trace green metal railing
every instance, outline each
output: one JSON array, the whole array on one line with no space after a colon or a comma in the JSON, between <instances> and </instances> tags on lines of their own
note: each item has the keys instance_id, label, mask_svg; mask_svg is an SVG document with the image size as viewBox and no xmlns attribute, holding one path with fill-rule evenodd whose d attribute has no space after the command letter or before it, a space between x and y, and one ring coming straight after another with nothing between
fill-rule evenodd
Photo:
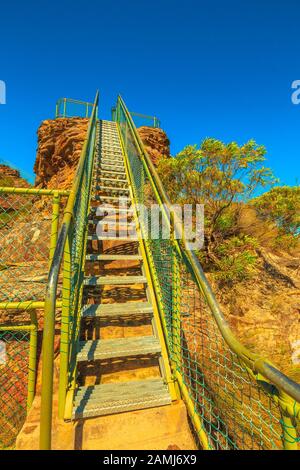
<instances>
[{"instance_id":1,"label":"green metal railing","mask_svg":"<svg viewBox=\"0 0 300 470\"><path fill-rule=\"evenodd\" d=\"M62 312L61 329L59 401L59 414L62 418L66 412L66 400L72 402L72 395L74 388L75 377L76 351L79 328L79 315L83 283L84 246L86 242L87 224L90 199L90 194L96 137L98 101L98 93L97 91L90 118L86 137L81 154L74 181L66 207L50 269L47 286L45 304L45 318L43 340L42 365L41 415L40 432L40 449L51 449L52 407L54 359L54 336L56 301L58 295L57 291L60 268L63 262Z\"/></svg>"},{"instance_id":2,"label":"green metal railing","mask_svg":"<svg viewBox=\"0 0 300 470\"><path fill-rule=\"evenodd\" d=\"M139 221L149 264L171 362L173 374L179 385L203 449L297 449L299 440L300 398L300 386L282 373L268 361L246 349L235 337L221 311L195 254L187 248L186 240L175 237L152 239L148 236L148 227L154 221L150 219L150 211L144 210L143 214L139 213ZM150 209L152 204L159 205L165 223L170 225L171 233L178 234L180 230L176 216L171 210L171 205L154 166L146 152L136 129L131 115L127 109L123 100L119 97L116 105L115 118L119 126L120 134L127 162L135 203ZM159 230L163 221L158 218Z\"/></svg>"},{"instance_id":3,"label":"green metal railing","mask_svg":"<svg viewBox=\"0 0 300 470\"><path fill-rule=\"evenodd\" d=\"M160 120L156 117L134 112L130 112L130 113L136 128L144 126L156 128L160 128L161 126Z\"/></svg>"},{"instance_id":4,"label":"green metal railing","mask_svg":"<svg viewBox=\"0 0 300 470\"><path fill-rule=\"evenodd\" d=\"M160 128L161 126L160 120L156 117L134 112L130 112L130 114L133 120L135 125L137 128L143 126L156 128ZM116 120L116 107L112 107L111 112L113 122L114 121Z\"/></svg>"},{"instance_id":5,"label":"green metal railing","mask_svg":"<svg viewBox=\"0 0 300 470\"><path fill-rule=\"evenodd\" d=\"M59 98L56 104L56 111L55 116L56 118L77 117L86 118L90 118L93 110L94 104L88 102L77 100L66 98Z\"/></svg>"}]
</instances>

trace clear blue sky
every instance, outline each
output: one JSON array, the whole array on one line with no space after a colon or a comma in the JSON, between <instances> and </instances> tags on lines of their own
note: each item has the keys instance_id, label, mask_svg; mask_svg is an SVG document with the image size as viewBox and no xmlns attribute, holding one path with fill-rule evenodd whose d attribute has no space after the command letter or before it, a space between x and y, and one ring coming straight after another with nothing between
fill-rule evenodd
<instances>
[{"instance_id":1,"label":"clear blue sky","mask_svg":"<svg viewBox=\"0 0 300 470\"><path fill-rule=\"evenodd\" d=\"M36 144L36 130L41 120L53 117L56 98L64 96L92 101L97 87L101 94L101 117L108 118L117 94L121 93L130 110L158 115L171 140L171 148L173 155L189 143L198 143L206 136L242 143L251 138L267 147L268 163L284 184L295 184L300 174L300 107L291 103L291 82L300 78L300 0L218 0L214 1L142 0L64 0L14 1L1 3L0 11L1 23L0 35L1 45L0 80L5 80L7 87L7 105L0 105L0 159L9 161L31 174L35 158Z\"/></svg>"}]
</instances>

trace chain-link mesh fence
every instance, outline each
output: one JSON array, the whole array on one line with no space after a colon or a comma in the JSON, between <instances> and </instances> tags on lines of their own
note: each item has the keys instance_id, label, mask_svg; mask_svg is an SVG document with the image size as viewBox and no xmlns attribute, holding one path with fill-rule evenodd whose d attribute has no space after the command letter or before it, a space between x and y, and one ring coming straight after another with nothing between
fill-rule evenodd
<instances>
[{"instance_id":1,"label":"chain-link mesh fence","mask_svg":"<svg viewBox=\"0 0 300 470\"><path fill-rule=\"evenodd\" d=\"M30 335L29 331L17 331L8 329L4 331L0 329L0 449L13 449L16 438L25 420L27 411L28 376L29 354L29 343Z\"/></svg>"},{"instance_id":2,"label":"chain-link mesh fence","mask_svg":"<svg viewBox=\"0 0 300 470\"><path fill-rule=\"evenodd\" d=\"M24 422L27 412L27 406L32 400L34 392L36 354L37 350L37 324L32 322L33 317L28 308L28 304L33 306L39 302L42 309L44 300L50 259L55 247L59 223L67 197L68 191L41 190L33 188L0 188L0 448L13 448L17 436ZM30 358L32 362L29 370Z\"/></svg>"},{"instance_id":3,"label":"chain-link mesh fence","mask_svg":"<svg viewBox=\"0 0 300 470\"><path fill-rule=\"evenodd\" d=\"M184 252L176 249L176 243L173 238L165 239L162 235L162 219L158 218L154 222L150 210L152 204L161 204L157 190L143 161L134 128L130 121L124 105L119 101L117 114L123 141L126 150L134 195L136 203L145 205L146 209L140 221L152 273L165 331L170 358L174 371L188 391L189 396L193 403L193 413L201 424L202 446L214 449L280 449L289 445L296 447L299 438L295 434L295 429L299 424L299 405L291 398L293 412L291 418L282 415L282 409L278 401L278 389L267 380L254 373L228 345L223 336L204 294L197 284L192 268L183 256ZM152 239L149 227L153 228L160 236L156 239Z\"/></svg>"},{"instance_id":4,"label":"chain-link mesh fence","mask_svg":"<svg viewBox=\"0 0 300 470\"><path fill-rule=\"evenodd\" d=\"M0 302L20 302L28 300L36 301L44 300L45 287L47 280L49 261L50 245L55 246L59 218L62 211L62 206L65 202L67 191L62 192L63 200L54 202L53 198L55 191L8 188L0 188Z\"/></svg>"}]
</instances>

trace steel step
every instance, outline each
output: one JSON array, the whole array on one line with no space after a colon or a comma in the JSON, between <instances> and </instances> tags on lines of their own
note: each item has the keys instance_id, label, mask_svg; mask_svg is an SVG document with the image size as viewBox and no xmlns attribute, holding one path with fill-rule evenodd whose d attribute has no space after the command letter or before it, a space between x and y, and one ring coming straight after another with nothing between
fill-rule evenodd
<instances>
[{"instance_id":1,"label":"steel step","mask_svg":"<svg viewBox=\"0 0 300 470\"><path fill-rule=\"evenodd\" d=\"M100 201L107 200L116 201L120 201L120 200L124 203L130 203L129 205L131 205L131 200L132 199L120 196L114 196L98 195L94 195L91 200L94 201Z\"/></svg>"},{"instance_id":2,"label":"steel step","mask_svg":"<svg viewBox=\"0 0 300 470\"><path fill-rule=\"evenodd\" d=\"M140 261L143 259L141 255L131 254L87 254L86 256L86 260L89 261L123 261L121 260L128 261Z\"/></svg>"},{"instance_id":3,"label":"steel step","mask_svg":"<svg viewBox=\"0 0 300 470\"><path fill-rule=\"evenodd\" d=\"M139 337L132 337L113 339L102 340L80 341L77 356L77 360L78 362L110 359L115 358L142 356L153 354L157 355L162 351L158 339L153 336L141 336Z\"/></svg>"},{"instance_id":4,"label":"steel step","mask_svg":"<svg viewBox=\"0 0 300 470\"><path fill-rule=\"evenodd\" d=\"M102 220L96 219L89 219L88 222L89 225L106 226L107 226L111 229L118 230L122 232L126 231L130 228L136 230L136 223L134 222L129 222L125 217L121 219L119 217L118 220L112 219L108 219L109 215L105 215L107 216L102 216L106 218Z\"/></svg>"},{"instance_id":5,"label":"steel step","mask_svg":"<svg viewBox=\"0 0 300 470\"><path fill-rule=\"evenodd\" d=\"M116 159L109 157L107 158L101 158L100 163L100 169L102 165L103 166L118 166L116 167L124 166L124 161L120 159Z\"/></svg>"},{"instance_id":6,"label":"steel step","mask_svg":"<svg viewBox=\"0 0 300 470\"><path fill-rule=\"evenodd\" d=\"M100 138L101 140L101 146L111 147L111 143L114 144L114 147L118 147L118 150L120 150L120 142L119 137L113 134L101 134Z\"/></svg>"},{"instance_id":7,"label":"steel step","mask_svg":"<svg viewBox=\"0 0 300 470\"><path fill-rule=\"evenodd\" d=\"M120 150L120 141L117 139L111 136L105 137L107 136L101 136L101 146L102 148L105 147L108 149L118 149L119 152Z\"/></svg>"},{"instance_id":8,"label":"steel step","mask_svg":"<svg viewBox=\"0 0 300 470\"><path fill-rule=\"evenodd\" d=\"M97 184L102 181L112 181L115 183L127 184L128 186L128 181L125 179L120 177L118 174L113 177L114 178L111 177L112 175L107 176L103 175L103 172L99 172L95 171L93 175L93 179L92 180L94 184ZM123 173L121 174L124 176L125 176Z\"/></svg>"},{"instance_id":9,"label":"steel step","mask_svg":"<svg viewBox=\"0 0 300 470\"><path fill-rule=\"evenodd\" d=\"M120 192L127 192L125 193L129 194L129 189L125 188L116 187L100 185L98 185L93 189L100 191L105 191L110 192L108 191L115 192L113 191Z\"/></svg>"},{"instance_id":10,"label":"steel step","mask_svg":"<svg viewBox=\"0 0 300 470\"><path fill-rule=\"evenodd\" d=\"M121 170L121 169L125 168L124 165L120 166L121 165L107 164L108 163L102 164L101 161L99 166L101 170L105 170L113 168L117 170ZM110 167L108 168L105 167Z\"/></svg>"},{"instance_id":11,"label":"steel step","mask_svg":"<svg viewBox=\"0 0 300 470\"><path fill-rule=\"evenodd\" d=\"M109 157L107 158L100 158L100 165L106 166L124 166L124 159L121 160L118 164L119 165L117 165L114 163L104 163L103 160L111 160L111 158Z\"/></svg>"},{"instance_id":12,"label":"steel step","mask_svg":"<svg viewBox=\"0 0 300 470\"><path fill-rule=\"evenodd\" d=\"M111 181L115 183L118 182L116 183L121 183L129 185L128 184L128 183L127 179L117 179L106 177L101 176L100 178L99 176L99 180L102 181Z\"/></svg>"},{"instance_id":13,"label":"steel step","mask_svg":"<svg viewBox=\"0 0 300 470\"><path fill-rule=\"evenodd\" d=\"M111 170L101 169L101 174L103 173L107 173L117 175L122 175L126 177L126 172L124 171L117 171ZM99 170L100 170L99 166L98 169Z\"/></svg>"},{"instance_id":14,"label":"steel step","mask_svg":"<svg viewBox=\"0 0 300 470\"><path fill-rule=\"evenodd\" d=\"M150 380L123 382L108 384L104 384L79 388L75 396L75 401L72 418L74 419L87 418L143 409L167 405L171 403L171 399L167 385L165 385L162 379L148 379Z\"/></svg>"},{"instance_id":15,"label":"steel step","mask_svg":"<svg viewBox=\"0 0 300 470\"><path fill-rule=\"evenodd\" d=\"M104 146L102 144L102 150L107 153L117 153L123 156L123 155L120 142L118 141L117 145L112 146L110 145L111 139L111 138L104 140L108 144ZM103 138L102 139L103 141Z\"/></svg>"},{"instance_id":16,"label":"steel step","mask_svg":"<svg viewBox=\"0 0 300 470\"><path fill-rule=\"evenodd\" d=\"M123 164L124 162L125 161L121 158L115 158L111 156L104 156L106 157L102 157L100 161L101 162L104 164L110 164L108 163L113 162L115 164Z\"/></svg>"},{"instance_id":17,"label":"steel step","mask_svg":"<svg viewBox=\"0 0 300 470\"><path fill-rule=\"evenodd\" d=\"M82 316L90 318L91 317L103 318L125 317L132 316L136 315L149 314L153 313L153 308L149 302L129 302L125 303L103 304L84 305L82 309Z\"/></svg>"},{"instance_id":18,"label":"steel step","mask_svg":"<svg viewBox=\"0 0 300 470\"><path fill-rule=\"evenodd\" d=\"M129 232L123 233L125 232L118 231L117 233L120 235L105 235L105 232L100 235L99 237L96 233L96 235L89 235L87 236L87 240L92 241L104 241L108 240L113 241L138 241L138 237L135 232Z\"/></svg>"},{"instance_id":19,"label":"steel step","mask_svg":"<svg viewBox=\"0 0 300 470\"><path fill-rule=\"evenodd\" d=\"M84 279L84 285L87 286L122 285L141 284L147 284L147 279L143 276L129 276L123 275L125 276L86 276Z\"/></svg>"},{"instance_id":20,"label":"steel step","mask_svg":"<svg viewBox=\"0 0 300 470\"><path fill-rule=\"evenodd\" d=\"M103 154L102 152L102 155L100 159L99 158L100 163L107 164L109 164L111 161L115 166L115 164L119 165L123 165L124 163L124 159L116 155L112 154Z\"/></svg>"},{"instance_id":21,"label":"steel step","mask_svg":"<svg viewBox=\"0 0 300 470\"><path fill-rule=\"evenodd\" d=\"M120 159L123 163L124 161L123 154L119 153L121 152L112 151L108 149L106 149L102 147L100 153L100 158L101 160L107 158L105 159L115 157L116 159Z\"/></svg>"},{"instance_id":22,"label":"steel step","mask_svg":"<svg viewBox=\"0 0 300 470\"><path fill-rule=\"evenodd\" d=\"M134 212L133 209L128 208L124 207L125 208L119 208L110 206L100 205L102 206L96 207L91 207L91 213L95 214L94 215L94 217L104 217L104 215L98 215L94 213L98 210L99 207L100 207L103 212L107 212L107 215L113 214L118 215L119 213L122 214L127 214L131 216L135 213Z\"/></svg>"}]
</instances>

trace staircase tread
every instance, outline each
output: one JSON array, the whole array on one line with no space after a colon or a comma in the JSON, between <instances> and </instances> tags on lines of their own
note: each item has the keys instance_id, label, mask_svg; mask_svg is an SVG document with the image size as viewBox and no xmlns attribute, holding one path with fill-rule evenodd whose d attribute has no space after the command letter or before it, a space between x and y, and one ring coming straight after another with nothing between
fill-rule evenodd
<instances>
[{"instance_id":1,"label":"staircase tread","mask_svg":"<svg viewBox=\"0 0 300 470\"><path fill-rule=\"evenodd\" d=\"M125 303L101 304L85 305L83 306L82 313L83 317L95 317L108 316L112 317L115 316L126 316L129 314L139 314L152 313L153 309L152 305L148 302L127 302Z\"/></svg>"},{"instance_id":2,"label":"staircase tread","mask_svg":"<svg viewBox=\"0 0 300 470\"><path fill-rule=\"evenodd\" d=\"M119 217L117 222L116 224L114 220L108 219L106 219L110 216L106 215L104 220L92 219L88 219L88 224L90 225L94 225L103 226L107 225L111 228L120 228L120 233L121 232L123 232L129 228L134 229L136 228L136 224L135 222L131 222L126 218L123 219Z\"/></svg>"},{"instance_id":3,"label":"staircase tread","mask_svg":"<svg viewBox=\"0 0 300 470\"><path fill-rule=\"evenodd\" d=\"M116 285L137 284L143 284L147 283L147 281L146 277L142 276L88 276L84 278L84 285L96 286L97 285Z\"/></svg>"},{"instance_id":4,"label":"staircase tread","mask_svg":"<svg viewBox=\"0 0 300 470\"><path fill-rule=\"evenodd\" d=\"M128 183L127 179L118 179L106 177L101 176L100 175L99 180L111 181L116 182L125 183L129 184Z\"/></svg>"},{"instance_id":5,"label":"staircase tread","mask_svg":"<svg viewBox=\"0 0 300 470\"><path fill-rule=\"evenodd\" d=\"M99 261L104 260L102 261L108 260L106 261L123 260L142 260L142 256L141 255L137 255L115 254L87 254L86 256L86 260L91 261Z\"/></svg>"},{"instance_id":6,"label":"staircase tread","mask_svg":"<svg viewBox=\"0 0 300 470\"><path fill-rule=\"evenodd\" d=\"M129 193L129 189L128 188L124 188L109 186L99 185L95 188L98 190L113 191L120 191Z\"/></svg>"},{"instance_id":7,"label":"staircase tread","mask_svg":"<svg viewBox=\"0 0 300 470\"><path fill-rule=\"evenodd\" d=\"M123 175L126 176L125 168L124 171L120 171L110 170L102 168L101 171L101 173L107 173L119 175Z\"/></svg>"},{"instance_id":8,"label":"staircase tread","mask_svg":"<svg viewBox=\"0 0 300 470\"><path fill-rule=\"evenodd\" d=\"M101 360L113 358L117 358L137 356L153 354L159 354L161 351L161 347L158 339L153 336L141 336L137 337L132 337L113 339L80 341L77 356L77 361L81 362L86 361Z\"/></svg>"},{"instance_id":9,"label":"staircase tread","mask_svg":"<svg viewBox=\"0 0 300 470\"><path fill-rule=\"evenodd\" d=\"M119 236L109 235L105 235L103 234L99 236L97 235L88 235L87 238L90 241L106 241L104 240L113 241L138 241L138 237L135 232L132 235L129 231L128 235L127 233L123 234L119 232Z\"/></svg>"},{"instance_id":10,"label":"staircase tread","mask_svg":"<svg viewBox=\"0 0 300 470\"><path fill-rule=\"evenodd\" d=\"M120 200L128 202L127 201L131 202L131 199L127 197L119 196L112 196L98 195L94 195L92 198L92 200L97 200L106 199L117 200L122 199Z\"/></svg>"},{"instance_id":11,"label":"staircase tread","mask_svg":"<svg viewBox=\"0 0 300 470\"><path fill-rule=\"evenodd\" d=\"M130 222L126 219L118 219L117 221L109 219L108 220L106 215L106 218L102 220L92 219L88 219L88 223L91 225L96 225L100 226L105 225L109 226L110 228L114 227L115 228L119 228L121 233L122 232L123 232L129 228L136 228L136 223L134 222ZM121 229L120 230L121 227L125 227Z\"/></svg>"},{"instance_id":12,"label":"staircase tread","mask_svg":"<svg viewBox=\"0 0 300 470\"><path fill-rule=\"evenodd\" d=\"M167 386L162 379L150 379L146 380L103 384L85 387L80 387L77 392L75 398L75 402L73 410L73 419L84 417L98 416L135 410L167 405L171 403L171 398Z\"/></svg>"},{"instance_id":13,"label":"staircase tread","mask_svg":"<svg viewBox=\"0 0 300 470\"><path fill-rule=\"evenodd\" d=\"M101 167L99 168L108 167L112 167L120 170L121 169L125 168L124 163L122 164L106 163L101 161L99 166Z\"/></svg>"},{"instance_id":14,"label":"staircase tread","mask_svg":"<svg viewBox=\"0 0 300 470\"><path fill-rule=\"evenodd\" d=\"M133 214L133 209L127 208L118 208L110 206L106 206L102 205L104 206L100 206L103 211L108 212L110 211L111 212L114 214L118 214L118 212L123 213L128 213ZM98 207L92 207L91 210L91 212L95 212L100 208ZM103 217L103 215L99 215L99 217ZM97 214L94 214L94 216L97 216Z\"/></svg>"}]
</instances>

